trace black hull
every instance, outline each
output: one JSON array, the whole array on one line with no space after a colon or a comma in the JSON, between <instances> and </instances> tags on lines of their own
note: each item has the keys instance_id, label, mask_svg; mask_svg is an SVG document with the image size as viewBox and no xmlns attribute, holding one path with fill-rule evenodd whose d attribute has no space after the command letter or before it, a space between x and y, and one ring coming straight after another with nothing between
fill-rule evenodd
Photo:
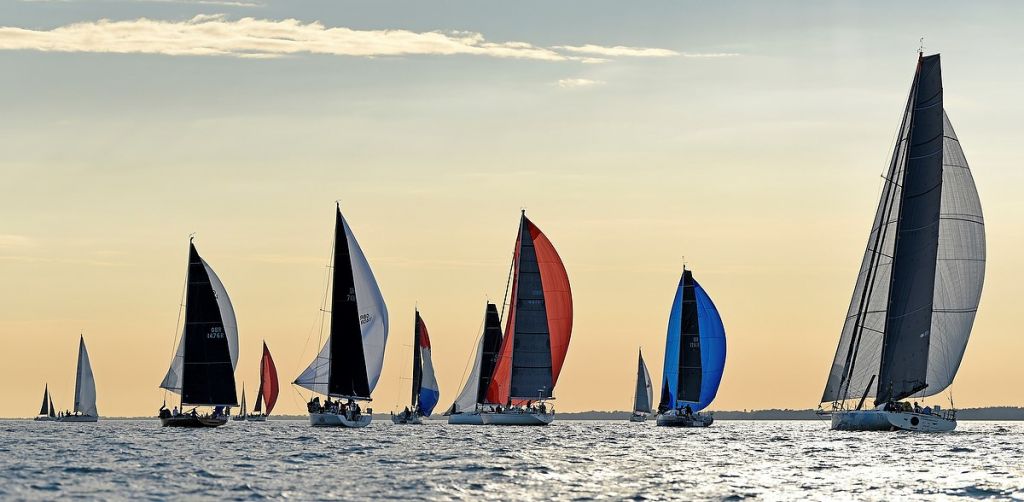
<instances>
[{"instance_id":1,"label":"black hull","mask_svg":"<svg viewBox=\"0 0 1024 502\"><path fill-rule=\"evenodd\" d=\"M225 417L218 418L206 417L180 416L176 417L160 418L163 427L198 428L211 428L225 425L229 420Z\"/></svg>"}]
</instances>

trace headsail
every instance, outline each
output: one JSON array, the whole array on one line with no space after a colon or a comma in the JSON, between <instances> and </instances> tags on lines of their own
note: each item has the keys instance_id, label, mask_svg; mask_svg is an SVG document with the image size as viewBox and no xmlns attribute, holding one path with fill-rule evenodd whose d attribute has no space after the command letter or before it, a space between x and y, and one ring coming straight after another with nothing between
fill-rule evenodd
<instances>
[{"instance_id":1,"label":"headsail","mask_svg":"<svg viewBox=\"0 0 1024 502\"><path fill-rule=\"evenodd\" d=\"M650 413L653 402L653 388L650 376L642 356L642 350L638 354L638 364L636 388L633 411L640 413Z\"/></svg>"},{"instance_id":2,"label":"headsail","mask_svg":"<svg viewBox=\"0 0 1024 502\"><path fill-rule=\"evenodd\" d=\"M944 109L939 55L920 57L894 150L839 344L821 401L832 402L874 396L876 405L913 396L922 397L939 393L951 383L961 362L980 299L985 269L985 234L981 205L968 164Z\"/></svg>"},{"instance_id":3,"label":"headsail","mask_svg":"<svg viewBox=\"0 0 1024 502\"><path fill-rule=\"evenodd\" d=\"M663 373L664 383L659 410L676 409L689 405L693 411L699 411L709 405L715 397L723 374L726 355L726 341L723 323L715 305L701 286L693 277L691 271L684 268L683 274L678 285L668 325Z\"/></svg>"},{"instance_id":4,"label":"headsail","mask_svg":"<svg viewBox=\"0 0 1024 502\"><path fill-rule=\"evenodd\" d=\"M330 335L323 348L314 360L293 383L302 387L329 396L369 400L381 374L388 331L388 315L385 303L369 265L339 207L336 213L335 239L331 290Z\"/></svg>"},{"instance_id":5,"label":"headsail","mask_svg":"<svg viewBox=\"0 0 1024 502\"><path fill-rule=\"evenodd\" d=\"M237 406L234 377L238 354L238 334L234 311L225 288L208 263L203 260L190 239L189 248L189 262L186 295L185 322L181 338L171 365L161 385L165 389L182 395L182 405Z\"/></svg>"},{"instance_id":6,"label":"headsail","mask_svg":"<svg viewBox=\"0 0 1024 502\"><path fill-rule=\"evenodd\" d=\"M472 367L462 390L446 414L470 411L474 410L477 404L482 404L486 402L486 394L501 346L502 336L499 314L494 304L487 302L485 310L485 318L482 332L478 338Z\"/></svg>"},{"instance_id":7,"label":"headsail","mask_svg":"<svg viewBox=\"0 0 1024 502\"><path fill-rule=\"evenodd\" d=\"M84 340L84 336L80 336L80 341L78 361L76 375L76 384L74 408L74 412L89 416L98 416L98 412L96 404L96 392L95 381L89 357Z\"/></svg>"},{"instance_id":8,"label":"headsail","mask_svg":"<svg viewBox=\"0 0 1024 502\"><path fill-rule=\"evenodd\" d=\"M570 287L566 270L554 247L545 235L526 216L523 212L513 260L513 279L509 313L506 319L506 329L497 363L486 396L488 402L504 404L508 401L518 403L551 397L563 363L571 336L573 307Z\"/></svg>"},{"instance_id":9,"label":"headsail","mask_svg":"<svg viewBox=\"0 0 1024 502\"><path fill-rule=\"evenodd\" d=\"M421 416L430 416L439 399L440 394L432 363L430 341L426 326L417 310L415 316L413 362L412 404L415 408L418 404L418 411Z\"/></svg>"},{"instance_id":10,"label":"headsail","mask_svg":"<svg viewBox=\"0 0 1024 502\"><path fill-rule=\"evenodd\" d=\"M261 398L266 401L266 414L269 415L275 406L279 395L279 382L276 367L265 341L263 347L263 353L260 366L260 376L261 380L260 387L260 394L258 399ZM259 407L259 399L256 406Z\"/></svg>"}]
</instances>

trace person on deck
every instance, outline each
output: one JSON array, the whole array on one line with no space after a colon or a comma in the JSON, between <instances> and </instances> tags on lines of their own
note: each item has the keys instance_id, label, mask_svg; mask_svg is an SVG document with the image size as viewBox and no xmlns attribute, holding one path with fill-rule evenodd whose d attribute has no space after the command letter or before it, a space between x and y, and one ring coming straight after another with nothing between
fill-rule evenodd
<instances>
[{"instance_id":1,"label":"person on deck","mask_svg":"<svg viewBox=\"0 0 1024 502\"><path fill-rule=\"evenodd\" d=\"M915 413L920 413L921 411L921 409L917 402L915 401L913 404L913 408Z\"/></svg>"},{"instance_id":2,"label":"person on deck","mask_svg":"<svg viewBox=\"0 0 1024 502\"><path fill-rule=\"evenodd\" d=\"M685 414L688 416L692 416L693 412L691 407L690 405L686 405L685 408Z\"/></svg>"}]
</instances>

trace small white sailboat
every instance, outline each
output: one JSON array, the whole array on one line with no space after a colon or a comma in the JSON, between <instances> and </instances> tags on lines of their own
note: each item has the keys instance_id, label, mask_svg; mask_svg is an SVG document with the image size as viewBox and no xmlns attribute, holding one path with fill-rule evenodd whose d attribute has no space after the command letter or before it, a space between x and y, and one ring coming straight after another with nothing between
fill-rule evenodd
<instances>
[{"instance_id":1,"label":"small white sailboat","mask_svg":"<svg viewBox=\"0 0 1024 502\"><path fill-rule=\"evenodd\" d=\"M279 392L279 384L277 371L269 350L264 341L260 367L260 388L254 409L254 413L247 415L246 420L253 422L266 422L276 404ZM262 406L263 401L267 404L264 412Z\"/></svg>"},{"instance_id":2,"label":"small white sailboat","mask_svg":"<svg viewBox=\"0 0 1024 502\"><path fill-rule=\"evenodd\" d=\"M371 394L380 377L388 333L388 312L383 298L368 262L338 205L336 213L334 248L330 290L331 303L329 336L317 356L293 383L327 398L323 403L318 396L307 403L311 426L365 427L372 422L372 409L362 410L357 402L371 400Z\"/></svg>"},{"instance_id":3,"label":"small white sailboat","mask_svg":"<svg viewBox=\"0 0 1024 502\"><path fill-rule=\"evenodd\" d=\"M394 424L422 424L422 417L429 417L439 400L440 394L432 362L430 340L426 326L417 309L415 315L413 349L413 369L411 406L398 414L392 413L390 418Z\"/></svg>"},{"instance_id":4,"label":"small white sailboat","mask_svg":"<svg viewBox=\"0 0 1024 502\"><path fill-rule=\"evenodd\" d=\"M45 384L42 404L39 413L34 419L34 421L56 421L56 414L52 403L52 399L48 390L48 384Z\"/></svg>"},{"instance_id":5,"label":"small white sailboat","mask_svg":"<svg viewBox=\"0 0 1024 502\"><path fill-rule=\"evenodd\" d=\"M240 404L239 413L231 417L233 421L245 421L248 415L247 410L247 405L245 391L244 383L243 382Z\"/></svg>"},{"instance_id":6,"label":"small white sailboat","mask_svg":"<svg viewBox=\"0 0 1024 502\"><path fill-rule=\"evenodd\" d=\"M660 426L681 427L709 427L713 422L713 415L700 412L715 399L723 374L726 357L726 343L725 330L718 311L708 294L694 278L691 271L685 268L678 284L668 325L663 375L663 383L656 424Z\"/></svg>"},{"instance_id":7,"label":"small white sailboat","mask_svg":"<svg viewBox=\"0 0 1024 502\"><path fill-rule=\"evenodd\" d=\"M956 410L943 411L940 406L913 406L904 400L938 395L952 383L962 360L980 300L985 272L985 231L981 205L971 171L944 107L940 55L921 55L918 60L897 143L893 153L848 312L820 403L830 403L831 426L836 430L901 430L935 432L952 431L956 426ZM870 397L874 406L864 407Z\"/></svg>"},{"instance_id":8,"label":"small white sailboat","mask_svg":"<svg viewBox=\"0 0 1024 502\"><path fill-rule=\"evenodd\" d=\"M84 336L80 336L80 341L76 377L76 384L73 414L67 414L59 417L57 421L63 423L84 423L97 422L99 417L96 404L96 390L95 381L89 357L84 340Z\"/></svg>"},{"instance_id":9,"label":"small white sailboat","mask_svg":"<svg viewBox=\"0 0 1024 502\"><path fill-rule=\"evenodd\" d=\"M202 259L190 238L183 328L174 357L160 387L180 396L181 409L168 410L165 405L160 408L159 415L162 426L194 428L223 426L228 422L227 408L238 406L234 375L238 354L238 331L233 307L225 287L208 263ZM198 411L198 406L213 406L213 413L202 414ZM194 406L190 412L184 411L187 406Z\"/></svg>"},{"instance_id":10,"label":"small white sailboat","mask_svg":"<svg viewBox=\"0 0 1024 502\"><path fill-rule=\"evenodd\" d=\"M499 314L497 308L493 303L486 302L483 330L478 339L472 365L467 379L459 395L451 406L445 413L448 417L448 424L471 425L484 425L480 414L482 410L494 408L486 404L486 394L502 343L502 334Z\"/></svg>"},{"instance_id":11,"label":"small white sailboat","mask_svg":"<svg viewBox=\"0 0 1024 502\"><path fill-rule=\"evenodd\" d=\"M653 385L647 368L642 356L642 351L638 351L638 366L633 411L630 417L630 422L645 422L652 410L653 400Z\"/></svg>"},{"instance_id":12,"label":"small white sailboat","mask_svg":"<svg viewBox=\"0 0 1024 502\"><path fill-rule=\"evenodd\" d=\"M554 246L535 224L526 217L523 210L513 258L509 315L506 319L505 333L493 373L487 389L486 401L496 406L481 411L480 418L485 425L548 425L554 420L554 409L545 402L553 398L553 392L568 349L572 330L573 310L571 290L566 270Z\"/></svg>"}]
</instances>

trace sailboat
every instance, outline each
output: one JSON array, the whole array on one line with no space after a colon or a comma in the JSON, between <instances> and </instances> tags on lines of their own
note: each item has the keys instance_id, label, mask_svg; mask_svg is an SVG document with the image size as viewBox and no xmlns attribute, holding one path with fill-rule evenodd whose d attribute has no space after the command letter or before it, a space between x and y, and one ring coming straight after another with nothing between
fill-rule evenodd
<instances>
[{"instance_id":1,"label":"sailboat","mask_svg":"<svg viewBox=\"0 0 1024 502\"><path fill-rule=\"evenodd\" d=\"M365 427L370 424L372 410L368 409L363 413L356 401L369 401L380 376L388 333L388 315L385 303L368 262L338 205L336 213L333 266L331 270L330 297L331 301L329 337L316 357L293 383L328 398L322 404L316 396L307 405L311 426L324 426Z\"/></svg>"},{"instance_id":2,"label":"sailboat","mask_svg":"<svg viewBox=\"0 0 1024 502\"><path fill-rule=\"evenodd\" d=\"M642 356L642 351L639 350L636 388L634 400L633 411L630 417L630 422L645 422L652 410L653 398L653 385L647 368Z\"/></svg>"},{"instance_id":3,"label":"sailboat","mask_svg":"<svg viewBox=\"0 0 1024 502\"><path fill-rule=\"evenodd\" d=\"M52 403L52 399L48 390L48 384L45 384L42 404L38 415L33 419L36 421L56 421L56 414Z\"/></svg>"},{"instance_id":4,"label":"sailboat","mask_svg":"<svg viewBox=\"0 0 1024 502\"><path fill-rule=\"evenodd\" d=\"M238 333L234 311L225 287L208 263L202 259L190 237L185 307L184 324L174 357L160 387L179 395L182 409L167 410L166 405L161 407L159 417L164 427L217 427L227 423L228 417L225 408L237 405L234 374L238 355ZM212 406L215 410L210 414L200 414L196 409L200 406ZM189 413L183 409L188 406L194 406Z\"/></svg>"},{"instance_id":5,"label":"sailboat","mask_svg":"<svg viewBox=\"0 0 1024 502\"><path fill-rule=\"evenodd\" d=\"M940 406L920 408L903 400L938 395L952 383L963 357L980 300L985 271L985 231L980 201L969 166L943 106L940 56L920 54L899 133L838 346L820 403L831 403L831 426L839 430L881 430L950 431L956 427L955 410L943 411Z\"/></svg>"},{"instance_id":6,"label":"sailboat","mask_svg":"<svg viewBox=\"0 0 1024 502\"><path fill-rule=\"evenodd\" d=\"M248 416L247 409L247 405L245 391L244 383L243 382L240 404L240 412L232 417L232 421L245 421Z\"/></svg>"},{"instance_id":7,"label":"sailboat","mask_svg":"<svg viewBox=\"0 0 1024 502\"><path fill-rule=\"evenodd\" d=\"M76 377L73 414L61 416L58 421L64 423L76 423L97 422L99 418L96 403L96 391L95 382L88 353L84 341L84 336L80 335L80 341Z\"/></svg>"},{"instance_id":8,"label":"sailboat","mask_svg":"<svg viewBox=\"0 0 1024 502\"><path fill-rule=\"evenodd\" d=\"M411 406L396 416L393 412L391 418L394 424L422 424L422 417L429 417L439 400L440 394L432 363L430 342L426 326L417 309L415 313L413 348L413 369Z\"/></svg>"},{"instance_id":9,"label":"sailboat","mask_svg":"<svg viewBox=\"0 0 1024 502\"><path fill-rule=\"evenodd\" d=\"M260 386L253 414L247 416L247 421L265 422L276 404L279 393L279 382L276 367L266 344L264 341L260 367ZM264 401L266 405L265 413L262 408Z\"/></svg>"},{"instance_id":10,"label":"sailboat","mask_svg":"<svg viewBox=\"0 0 1024 502\"><path fill-rule=\"evenodd\" d=\"M501 347L486 395L487 402L498 406L481 412L481 419L485 425L546 425L554 421L554 410L544 402L553 398L553 392L568 349L572 326L572 297L566 270L553 245L537 226L526 217L523 210L513 258L510 306Z\"/></svg>"},{"instance_id":11,"label":"sailboat","mask_svg":"<svg viewBox=\"0 0 1024 502\"><path fill-rule=\"evenodd\" d=\"M486 394L502 343L502 333L499 314L496 305L486 302L483 330L478 339L474 353L473 365L470 369L468 377L459 395L451 406L445 413L448 417L448 424L475 425L484 425L480 413L486 405Z\"/></svg>"},{"instance_id":12,"label":"sailboat","mask_svg":"<svg viewBox=\"0 0 1024 502\"><path fill-rule=\"evenodd\" d=\"M713 415L700 412L714 400L722 378L726 356L726 342L724 326L718 311L708 294L694 278L692 272L684 267L683 274L678 284L671 311L667 330L662 389L657 418L657 426L706 427L713 423Z\"/></svg>"}]
</instances>

